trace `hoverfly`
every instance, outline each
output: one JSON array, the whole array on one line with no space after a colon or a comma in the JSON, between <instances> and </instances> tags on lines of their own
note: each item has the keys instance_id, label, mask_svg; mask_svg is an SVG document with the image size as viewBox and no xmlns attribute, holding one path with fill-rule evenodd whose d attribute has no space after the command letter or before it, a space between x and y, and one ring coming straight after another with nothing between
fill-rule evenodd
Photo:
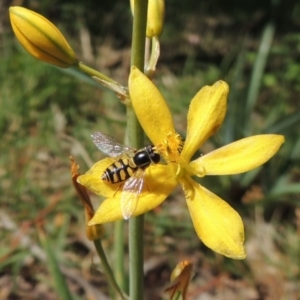
<instances>
[{"instance_id":1,"label":"hoverfly","mask_svg":"<svg viewBox=\"0 0 300 300\"><path fill-rule=\"evenodd\" d=\"M122 214L125 219L129 219L135 210L137 205L139 196L143 188L145 172L146 168L152 164L157 164L160 160L160 155L156 153L153 145L149 145L138 150L121 144L111 137L99 132L96 132L91 135L94 143L100 151L107 155L117 159L109 166L108 166L101 176L102 180L115 184L121 183L125 182L122 190L121 203Z\"/></svg>"}]
</instances>

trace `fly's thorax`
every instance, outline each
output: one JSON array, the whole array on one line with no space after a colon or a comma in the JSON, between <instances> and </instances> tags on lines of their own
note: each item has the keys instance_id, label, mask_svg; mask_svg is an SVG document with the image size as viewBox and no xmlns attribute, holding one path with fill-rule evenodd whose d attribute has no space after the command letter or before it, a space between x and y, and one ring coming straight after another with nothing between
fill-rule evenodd
<instances>
[{"instance_id":1,"label":"fly's thorax","mask_svg":"<svg viewBox=\"0 0 300 300\"><path fill-rule=\"evenodd\" d=\"M143 149L137 151L134 156L133 159L134 164L138 167L141 168L145 168L151 164L151 160L147 151L146 151L144 147Z\"/></svg>"},{"instance_id":2,"label":"fly's thorax","mask_svg":"<svg viewBox=\"0 0 300 300\"><path fill-rule=\"evenodd\" d=\"M133 162L137 165L136 166L140 168L144 168L148 167L151 163L158 163L160 159L160 155L157 153L155 153L152 145L149 145L144 148L137 151L133 158Z\"/></svg>"}]
</instances>

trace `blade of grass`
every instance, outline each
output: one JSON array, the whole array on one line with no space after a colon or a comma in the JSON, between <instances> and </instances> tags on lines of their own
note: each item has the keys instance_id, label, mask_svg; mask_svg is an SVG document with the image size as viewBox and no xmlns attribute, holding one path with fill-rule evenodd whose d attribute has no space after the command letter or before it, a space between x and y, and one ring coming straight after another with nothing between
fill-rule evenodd
<instances>
[{"instance_id":1,"label":"blade of grass","mask_svg":"<svg viewBox=\"0 0 300 300\"><path fill-rule=\"evenodd\" d=\"M47 257L49 270L53 279L54 279L54 285L58 295L60 299L65 300L72 300L73 298L66 281L59 267L59 264L51 243L50 239L48 238L47 237L42 227L40 227L38 233L39 231L39 235L41 243L46 253Z\"/></svg>"},{"instance_id":2,"label":"blade of grass","mask_svg":"<svg viewBox=\"0 0 300 300\"><path fill-rule=\"evenodd\" d=\"M251 112L256 102L258 94L260 88L261 80L263 75L267 60L271 45L274 36L275 30L275 25L271 20L264 28L261 41L256 60L254 66L251 78L246 105L246 112L249 113Z\"/></svg>"},{"instance_id":3,"label":"blade of grass","mask_svg":"<svg viewBox=\"0 0 300 300\"><path fill-rule=\"evenodd\" d=\"M281 195L290 194L300 194L300 183L292 183L290 177L290 175L286 174L285 174L278 178L278 179L274 185L274 188L270 191L269 196L272 197L277 197Z\"/></svg>"},{"instance_id":4,"label":"blade of grass","mask_svg":"<svg viewBox=\"0 0 300 300\"><path fill-rule=\"evenodd\" d=\"M261 40L259 48L251 76L249 89L246 102L245 115L245 125L244 132L245 136L250 135L251 118L251 114L255 105L257 101L262 79L266 65L271 46L274 37L275 31L275 24L273 20L270 20L266 25L263 31Z\"/></svg>"},{"instance_id":5,"label":"blade of grass","mask_svg":"<svg viewBox=\"0 0 300 300\"><path fill-rule=\"evenodd\" d=\"M279 133L287 130L290 128L292 128L299 123L300 123L300 111L298 111L293 114L291 114L283 118L282 120L278 121L277 122L277 123L271 126L270 126L264 130L265 132L270 133L275 132Z\"/></svg>"},{"instance_id":6,"label":"blade of grass","mask_svg":"<svg viewBox=\"0 0 300 300\"><path fill-rule=\"evenodd\" d=\"M244 105L239 96L240 92L239 84L242 77L243 72L245 64L245 48L246 47L242 46L235 64L231 81L230 82L230 92L228 102L228 106L226 118L224 124L224 135L222 135L224 139L224 144L228 144L242 136L240 132L241 128L235 124L241 124L241 118L245 118L243 114L241 114L242 110L243 110L241 106L245 106Z\"/></svg>"}]
</instances>

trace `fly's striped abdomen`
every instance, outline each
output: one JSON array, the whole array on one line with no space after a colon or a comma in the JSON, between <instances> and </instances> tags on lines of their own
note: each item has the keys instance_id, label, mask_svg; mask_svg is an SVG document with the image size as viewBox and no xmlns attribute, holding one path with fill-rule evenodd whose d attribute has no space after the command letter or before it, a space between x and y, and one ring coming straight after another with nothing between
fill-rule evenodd
<instances>
[{"instance_id":1,"label":"fly's striped abdomen","mask_svg":"<svg viewBox=\"0 0 300 300\"><path fill-rule=\"evenodd\" d=\"M106 181L110 182L111 183L117 183L122 182L130 178L137 169L137 166L133 163L131 159L119 159L119 160L110 165L104 172L101 178Z\"/></svg>"}]
</instances>

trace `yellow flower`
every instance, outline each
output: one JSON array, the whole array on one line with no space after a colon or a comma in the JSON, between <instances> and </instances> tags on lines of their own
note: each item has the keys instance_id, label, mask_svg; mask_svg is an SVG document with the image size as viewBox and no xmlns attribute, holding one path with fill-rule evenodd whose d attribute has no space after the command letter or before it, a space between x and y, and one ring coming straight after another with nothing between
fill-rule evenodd
<instances>
[{"instance_id":1,"label":"yellow flower","mask_svg":"<svg viewBox=\"0 0 300 300\"><path fill-rule=\"evenodd\" d=\"M143 74L137 68L133 67L129 79L129 92L135 112L145 132L167 163L148 166L146 170L146 184L141 194L133 216L142 214L161 204L178 184L182 186L193 223L197 234L204 244L216 252L235 259L242 259L246 256L244 246L244 230L243 223L238 213L222 199L193 180L192 176L237 174L251 170L266 162L277 152L284 140L283 136L270 134L249 137L233 143L202 156L195 160L190 162L192 157L205 141L219 129L225 117L229 87L224 81L218 81L214 85L203 87L192 100L189 108L187 134L184 146L180 136L176 133L170 111L164 99L153 83ZM110 158L106 158L93 166L86 174L79 177L79 182L91 190L108 198L101 203L89 225L114 221L122 218L120 201L122 189L100 180L100 175L114 160Z\"/></svg>"},{"instance_id":2,"label":"yellow flower","mask_svg":"<svg viewBox=\"0 0 300 300\"><path fill-rule=\"evenodd\" d=\"M33 56L38 59L62 68L68 68L78 63L74 52L67 42L62 34L55 25L41 15L22 7L15 6L9 8L11 24L14 32L21 45Z\"/></svg>"}]
</instances>

